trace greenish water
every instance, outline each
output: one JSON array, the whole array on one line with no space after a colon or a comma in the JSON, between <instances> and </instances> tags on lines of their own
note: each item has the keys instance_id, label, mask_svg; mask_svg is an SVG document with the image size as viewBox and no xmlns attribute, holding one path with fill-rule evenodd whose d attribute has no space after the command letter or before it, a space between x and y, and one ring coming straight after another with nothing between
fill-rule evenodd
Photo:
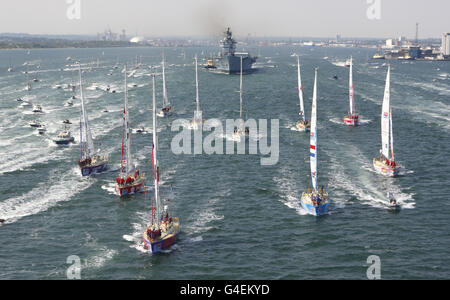
<instances>
[{"instance_id":1,"label":"greenish water","mask_svg":"<svg viewBox=\"0 0 450 300\"><path fill-rule=\"evenodd\" d=\"M371 61L372 51L361 49L347 49L263 47L257 66L262 70L244 78L244 104L249 119L280 119L280 160L275 166L261 166L259 155L174 155L169 147L175 133L170 131L171 121L177 118L192 118L195 98L194 54L218 49L185 49L186 59L180 49L166 49L168 93L176 108L176 116L159 121L160 164L163 195L172 199L171 210L181 221L182 231L178 244L162 255L143 253L139 244L140 236L150 218L151 203L144 193L121 200L113 194L114 182L120 162L123 91L123 74L111 68L118 61L132 64L136 56L142 56L143 66L128 83L138 85L130 90L131 127L151 129L151 65L160 64L161 49L95 49L57 50L1 51L0 60L0 217L7 221L0 229L0 279L65 279L68 256L77 255L82 260L82 279L365 279L370 254L381 258L381 275L383 279L449 278L449 201L450 187L448 154L450 150L450 64L446 62L410 62L392 61L392 102L396 158L404 168L403 176L393 179L383 178L372 170L372 158L378 155L381 143L379 122L387 68L379 61ZM110 154L111 172L90 178L81 178L76 165L79 155L78 145L58 149L50 140L61 127L62 120L69 119L74 123L72 130L78 140L79 103L76 99L74 107L63 107L72 92L53 88L55 84L69 83L78 77L66 60L68 56L93 65L83 76L94 139ZM333 204L329 216L317 218L305 214L298 202L302 192L311 185L309 166L309 136L293 130L298 117L296 58L290 56L293 52L300 53L307 115L310 116L314 67L319 67L319 97L318 104L320 185L325 185ZM238 118L239 102L239 77L215 74L200 70L200 97L204 118ZM348 69L342 65L351 54L354 58L355 90L363 125L357 128L344 127L341 121L348 109ZM152 135L132 135L133 155L143 171L150 174ZM15 99L20 96L43 106L45 114L36 116L19 106ZM30 80L36 75L36 65L41 65L37 75L40 80L27 95L24 61L30 61ZM404 207L398 214L386 208L388 188ZM36 118L47 124L47 136L39 136L27 123ZM158 99L162 99L161 78L158 73ZM16 72L6 72L11 58ZM103 91L107 85L118 92L114 94ZM100 89L92 88L96 82ZM110 113L102 112L106 106Z\"/></svg>"}]
</instances>

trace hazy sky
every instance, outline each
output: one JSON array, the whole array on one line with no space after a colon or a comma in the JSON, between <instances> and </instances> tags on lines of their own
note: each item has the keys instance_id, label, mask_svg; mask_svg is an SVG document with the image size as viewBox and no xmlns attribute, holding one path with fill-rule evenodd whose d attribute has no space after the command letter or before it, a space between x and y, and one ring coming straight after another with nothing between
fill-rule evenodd
<instances>
[{"instance_id":1,"label":"hazy sky","mask_svg":"<svg viewBox=\"0 0 450 300\"><path fill-rule=\"evenodd\" d=\"M195 36L202 35L213 36L221 33L226 26L231 26L236 35L243 36L248 34L261 36L308 37L334 37L338 32L344 37L392 37L405 36L411 38L415 37L415 23L420 22L419 38L440 37L443 32L450 32L450 0L267 0L83 0L0 0L0 32L43 34L93 34L104 31L108 26L116 33L126 28L128 35L163 36ZM69 20L67 12L71 2L81 1L81 18L77 20ZM378 14L379 20L370 20L367 14L368 8L378 1L382 6Z\"/></svg>"}]
</instances>

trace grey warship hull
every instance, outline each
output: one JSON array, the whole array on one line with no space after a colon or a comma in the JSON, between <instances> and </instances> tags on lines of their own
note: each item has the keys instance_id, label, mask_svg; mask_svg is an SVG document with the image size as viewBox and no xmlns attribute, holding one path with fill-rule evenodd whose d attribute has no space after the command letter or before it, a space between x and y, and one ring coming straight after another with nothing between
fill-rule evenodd
<instances>
[{"instance_id":1,"label":"grey warship hull","mask_svg":"<svg viewBox=\"0 0 450 300\"><path fill-rule=\"evenodd\" d=\"M240 62L241 55L230 55L228 56L220 57L216 59L217 72L228 74L240 74L240 66L241 60ZM243 73L250 73L256 71L251 66L256 62L257 58L249 55L243 55L242 65Z\"/></svg>"}]
</instances>

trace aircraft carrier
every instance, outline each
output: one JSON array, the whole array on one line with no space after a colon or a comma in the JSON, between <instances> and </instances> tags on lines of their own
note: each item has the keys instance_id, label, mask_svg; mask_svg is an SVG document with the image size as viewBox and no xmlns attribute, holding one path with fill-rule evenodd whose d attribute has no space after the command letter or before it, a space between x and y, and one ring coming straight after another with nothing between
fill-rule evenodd
<instances>
[{"instance_id":1,"label":"aircraft carrier","mask_svg":"<svg viewBox=\"0 0 450 300\"><path fill-rule=\"evenodd\" d=\"M256 70L251 67L256 61L258 57L253 56L248 53L236 52L236 46L237 42L233 39L231 31L229 27L225 33L224 39L220 42L222 49L220 56L215 58L216 71L221 73L232 74L240 74L241 55L243 59L243 73L247 74Z\"/></svg>"}]
</instances>

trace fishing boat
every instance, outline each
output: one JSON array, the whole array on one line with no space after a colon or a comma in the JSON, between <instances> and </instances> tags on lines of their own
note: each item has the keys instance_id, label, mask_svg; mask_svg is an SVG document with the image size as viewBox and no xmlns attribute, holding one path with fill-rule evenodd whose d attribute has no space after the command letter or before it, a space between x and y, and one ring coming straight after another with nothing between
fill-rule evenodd
<instances>
[{"instance_id":1,"label":"fishing boat","mask_svg":"<svg viewBox=\"0 0 450 300\"><path fill-rule=\"evenodd\" d=\"M312 184L312 189L308 187L307 191L302 194L301 202L301 206L310 214L316 216L327 214L329 207L330 202L329 199L328 194L324 191L323 187L319 189L318 184L318 159L317 136L317 68L315 71L315 78L313 98L312 109L311 121L310 146L310 161Z\"/></svg>"},{"instance_id":2,"label":"fishing boat","mask_svg":"<svg viewBox=\"0 0 450 300\"><path fill-rule=\"evenodd\" d=\"M373 158L373 164L376 171L381 174L386 176L393 177L398 176L400 169L398 165L395 161L393 142L392 110L390 106L390 66L389 64L387 74L385 90L382 108L381 122L381 126L382 148L380 151L380 158Z\"/></svg>"},{"instance_id":3,"label":"fishing boat","mask_svg":"<svg viewBox=\"0 0 450 300\"><path fill-rule=\"evenodd\" d=\"M298 68L298 87L300 106L300 111L299 115L301 116L301 120L299 120L296 124L297 131L298 130L304 132L308 131L310 129L311 125L305 117L305 113L303 95L303 90L301 76L301 70L299 56L297 56Z\"/></svg>"},{"instance_id":4,"label":"fishing boat","mask_svg":"<svg viewBox=\"0 0 450 300\"><path fill-rule=\"evenodd\" d=\"M205 121L202 116L202 112L200 109L199 90L198 69L198 59L196 55L195 57L195 62L196 82L196 110L194 113L194 117L192 121L191 122L191 129L196 130L198 130L202 128Z\"/></svg>"},{"instance_id":5,"label":"fishing boat","mask_svg":"<svg viewBox=\"0 0 450 300\"><path fill-rule=\"evenodd\" d=\"M349 100L350 108L349 112L344 118L344 124L349 126L353 126L354 127L359 125L359 117L357 113L356 112L356 102L354 93L353 74L353 60L354 59L350 58L349 82Z\"/></svg>"},{"instance_id":6,"label":"fishing boat","mask_svg":"<svg viewBox=\"0 0 450 300\"><path fill-rule=\"evenodd\" d=\"M96 151L91 133L89 124L89 120L87 112L83 90L82 79L81 64L79 64L79 74L80 96L81 105L80 122L80 159L78 163L82 176L88 176L99 173L103 172L107 169L108 161L108 157L105 155L101 155Z\"/></svg>"},{"instance_id":7,"label":"fishing boat","mask_svg":"<svg viewBox=\"0 0 450 300\"><path fill-rule=\"evenodd\" d=\"M156 105L155 78L153 74L153 154L152 158L154 173L154 190L155 194L154 199L152 202L152 221L143 234L143 243L144 249L151 251L152 255L167 249L175 244L180 232L180 228L179 219L171 216L167 205L163 205L159 191L159 185L160 173L158 155L159 146L158 145L157 128Z\"/></svg>"},{"instance_id":8,"label":"fishing boat","mask_svg":"<svg viewBox=\"0 0 450 300\"><path fill-rule=\"evenodd\" d=\"M67 145L74 142L75 140L67 126L65 126L63 131L60 132L57 137L52 140L58 145Z\"/></svg>"},{"instance_id":9,"label":"fishing boat","mask_svg":"<svg viewBox=\"0 0 450 300\"><path fill-rule=\"evenodd\" d=\"M167 91L166 83L165 68L165 60L163 57L162 66L163 88L163 104L162 108L158 114L159 117L166 117L171 116L174 110L174 108L171 104L168 98Z\"/></svg>"},{"instance_id":10,"label":"fishing boat","mask_svg":"<svg viewBox=\"0 0 450 300\"><path fill-rule=\"evenodd\" d=\"M249 130L248 128L244 128L243 111L243 59L241 55L241 59L240 80L240 92L239 90L240 96L240 112L239 127L234 129L234 134L233 136L235 140L240 141L241 139L249 136Z\"/></svg>"},{"instance_id":11,"label":"fishing boat","mask_svg":"<svg viewBox=\"0 0 450 300\"><path fill-rule=\"evenodd\" d=\"M128 195L134 194L142 191L144 187L145 175L140 173L140 169L133 169L132 159L131 152L131 138L129 124L128 97L127 74L127 68L125 65L125 100L123 114L122 143L121 169L119 177L116 178L116 193L121 197Z\"/></svg>"}]
</instances>

